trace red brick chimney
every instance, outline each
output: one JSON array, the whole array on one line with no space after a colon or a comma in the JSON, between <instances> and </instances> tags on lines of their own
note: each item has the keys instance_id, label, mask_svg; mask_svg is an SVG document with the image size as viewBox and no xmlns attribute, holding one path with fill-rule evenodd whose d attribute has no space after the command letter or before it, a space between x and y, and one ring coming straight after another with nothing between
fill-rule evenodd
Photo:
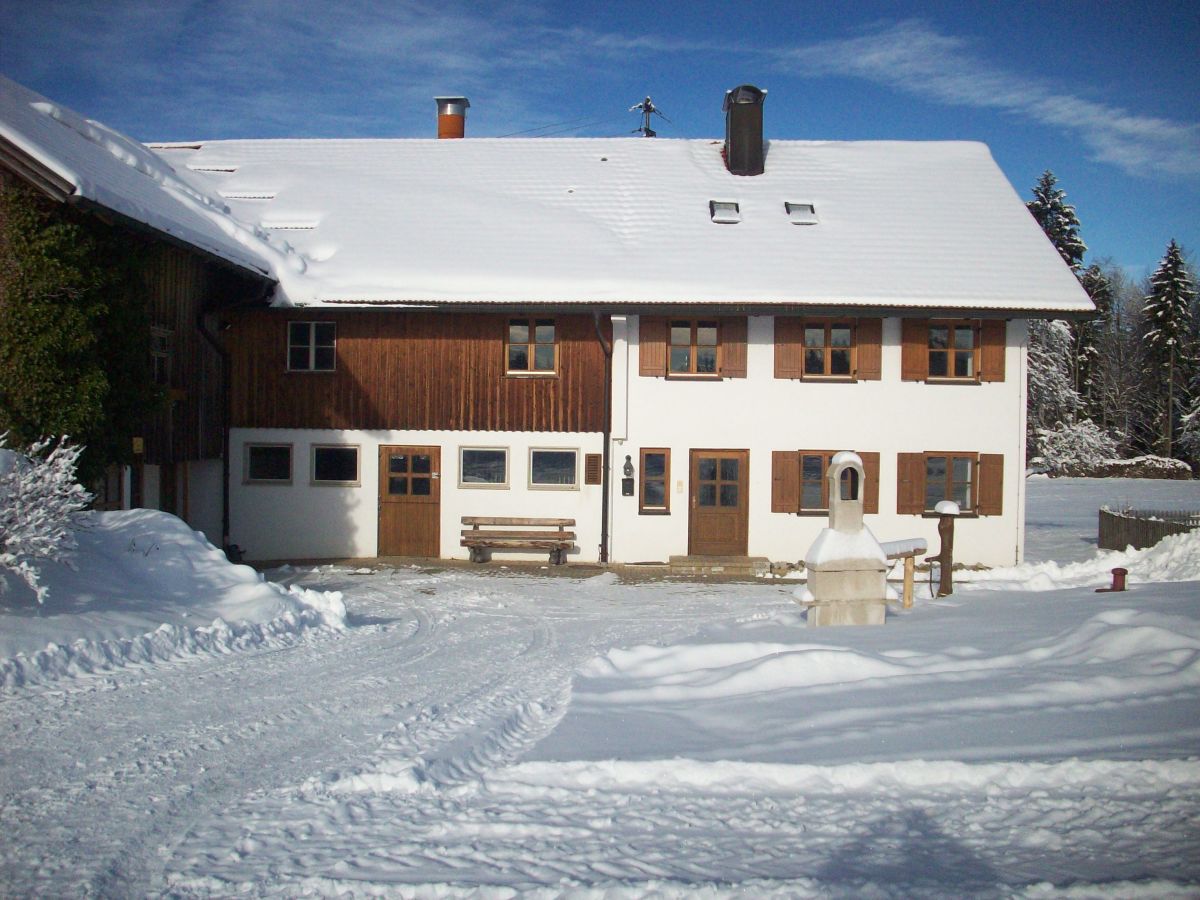
<instances>
[{"instance_id":1,"label":"red brick chimney","mask_svg":"<svg viewBox=\"0 0 1200 900\"><path fill-rule=\"evenodd\" d=\"M437 135L439 139L463 138L465 134L465 124L466 110L471 105L466 97L459 96L440 96L434 98L438 108L438 131Z\"/></svg>"}]
</instances>

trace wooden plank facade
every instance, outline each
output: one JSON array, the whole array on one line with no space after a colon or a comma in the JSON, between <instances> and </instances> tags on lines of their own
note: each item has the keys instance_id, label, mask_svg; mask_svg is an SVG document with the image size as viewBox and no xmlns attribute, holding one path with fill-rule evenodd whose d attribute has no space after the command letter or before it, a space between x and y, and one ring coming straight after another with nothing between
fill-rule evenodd
<instances>
[{"instance_id":1,"label":"wooden plank facade","mask_svg":"<svg viewBox=\"0 0 1200 900\"><path fill-rule=\"evenodd\" d=\"M421 430L599 432L604 430L604 356L591 315L555 315L556 361L554 374L507 374L505 341L510 315L478 312L464 313L362 308L344 309L243 310L230 318L232 326L224 335L232 357L232 427ZM332 372L289 372L286 364L289 321L334 322L336 326L336 367ZM606 318L602 324L607 339L612 331Z\"/></svg>"}]
</instances>

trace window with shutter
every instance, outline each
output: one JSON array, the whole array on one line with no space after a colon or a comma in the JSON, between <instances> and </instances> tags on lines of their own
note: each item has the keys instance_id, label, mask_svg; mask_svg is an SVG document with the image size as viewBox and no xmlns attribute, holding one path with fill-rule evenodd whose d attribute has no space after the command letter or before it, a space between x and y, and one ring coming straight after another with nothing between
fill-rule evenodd
<instances>
[{"instance_id":1,"label":"window with shutter","mask_svg":"<svg viewBox=\"0 0 1200 900\"><path fill-rule=\"evenodd\" d=\"M933 451L922 453L898 453L897 513L901 514L932 515L938 502L951 499L958 504L963 515L1002 515L1003 501L1003 455L950 451L946 452Z\"/></svg>"},{"instance_id":2,"label":"window with shutter","mask_svg":"<svg viewBox=\"0 0 1200 900\"><path fill-rule=\"evenodd\" d=\"M1000 320L941 319L904 319L902 325L902 379L908 381L929 381L971 383L1004 381L1005 375L1006 323Z\"/></svg>"},{"instance_id":3,"label":"window with shutter","mask_svg":"<svg viewBox=\"0 0 1200 900\"><path fill-rule=\"evenodd\" d=\"M780 317L775 318L775 378L849 380L879 380L881 376L881 346L882 320L873 318L803 317Z\"/></svg>"},{"instance_id":4,"label":"window with shutter","mask_svg":"<svg viewBox=\"0 0 1200 900\"><path fill-rule=\"evenodd\" d=\"M828 487L825 475L837 450L801 450L797 451L773 451L772 456L772 512L807 514L827 514L829 507ZM852 487L854 495L860 491L865 513L878 513L879 452L857 452L863 462L865 480L861 487L855 483ZM842 487L844 497L850 498L851 487L848 481Z\"/></svg>"},{"instance_id":5,"label":"window with shutter","mask_svg":"<svg viewBox=\"0 0 1200 900\"><path fill-rule=\"evenodd\" d=\"M667 321L664 317L640 316L639 321L639 375L644 376L665 376L667 372Z\"/></svg>"}]
</instances>

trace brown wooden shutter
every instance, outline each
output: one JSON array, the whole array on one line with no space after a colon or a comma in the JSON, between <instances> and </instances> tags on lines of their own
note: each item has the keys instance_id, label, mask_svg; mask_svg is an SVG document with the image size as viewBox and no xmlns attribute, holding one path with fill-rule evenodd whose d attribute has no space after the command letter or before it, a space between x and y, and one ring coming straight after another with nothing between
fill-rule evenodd
<instances>
[{"instance_id":1,"label":"brown wooden shutter","mask_svg":"<svg viewBox=\"0 0 1200 900\"><path fill-rule=\"evenodd\" d=\"M928 378L928 338L929 321L925 319L906 319L902 319L902 381L922 381Z\"/></svg>"},{"instance_id":2,"label":"brown wooden shutter","mask_svg":"<svg viewBox=\"0 0 1200 900\"><path fill-rule=\"evenodd\" d=\"M857 371L856 376L858 380L880 380L882 361L882 318L862 318L857 321L856 332L857 356Z\"/></svg>"},{"instance_id":3,"label":"brown wooden shutter","mask_svg":"<svg viewBox=\"0 0 1200 900\"><path fill-rule=\"evenodd\" d=\"M798 317L775 316L774 321L774 377L778 379L798 379L803 377L803 361L804 357L803 338L803 320Z\"/></svg>"},{"instance_id":4,"label":"brown wooden shutter","mask_svg":"<svg viewBox=\"0 0 1200 900\"><path fill-rule=\"evenodd\" d=\"M643 376L665 376L667 371L667 346L668 326L666 317L640 316L639 321L639 374Z\"/></svg>"},{"instance_id":5,"label":"brown wooden shutter","mask_svg":"<svg viewBox=\"0 0 1200 900\"><path fill-rule=\"evenodd\" d=\"M744 315L735 317L723 317L720 321L720 352L721 356L720 373L723 377L738 378L745 378L747 374L747 319Z\"/></svg>"},{"instance_id":6,"label":"brown wooden shutter","mask_svg":"<svg viewBox=\"0 0 1200 900\"><path fill-rule=\"evenodd\" d=\"M864 505L864 513L876 515L879 511L879 478L880 454L876 452L857 452L863 463L864 473L863 501Z\"/></svg>"},{"instance_id":7,"label":"brown wooden shutter","mask_svg":"<svg viewBox=\"0 0 1200 900\"><path fill-rule=\"evenodd\" d=\"M772 451L772 512L794 513L799 511L800 501L800 463L798 451Z\"/></svg>"},{"instance_id":8,"label":"brown wooden shutter","mask_svg":"<svg viewBox=\"0 0 1200 900\"><path fill-rule=\"evenodd\" d=\"M980 380L984 382L1000 382L1005 380L1006 321L1001 320L983 320L980 329L980 346L981 350L980 367Z\"/></svg>"},{"instance_id":9,"label":"brown wooden shutter","mask_svg":"<svg viewBox=\"0 0 1200 900\"><path fill-rule=\"evenodd\" d=\"M897 457L898 465L897 514L920 514L924 512L925 474L924 454L920 453L898 453Z\"/></svg>"},{"instance_id":10,"label":"brown wooden shutter","mask_svg":"<svg viewBox=\"0 0 1200 900\"><path fill-rule=\"evenodd\" d=\"M1002 454L979 454L979 480L977 508L978 515L1001 515L1003 507L1003 462L1004 458Z\"/></svg>"},{"instance_id":11,"label":"brown wooden shutter","mask_svg":"<svg viewBox=\"0 0 1200 900\"><path fill-rule=\"evenodd\" d=\"M584 479L585 485L598 485L602 484L602 462L603 458L602 454L585 454Z\"/></svg>"}]
</instances>

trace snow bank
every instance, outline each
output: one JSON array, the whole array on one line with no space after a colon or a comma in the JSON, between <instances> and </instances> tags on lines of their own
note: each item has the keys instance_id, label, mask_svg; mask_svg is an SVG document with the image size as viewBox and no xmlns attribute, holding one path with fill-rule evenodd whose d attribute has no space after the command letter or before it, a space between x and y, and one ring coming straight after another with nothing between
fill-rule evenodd
<instances>
[{"instance_id":1,"label":"snow bank","mask_svg":"<svg viewBox=\"0 0 1200 900\"><path fill-rule=\"evenodd\" d=\"M1043 591L1074 587L1108 585L1111 581L1111 569L1121 566L1129 571L1127 583L1131 585L1154 582L1175 582L1200 580L1200 530L1169 536L1150 548L1102 552L1090 560L1062 565L1053 561L1027 563L1012 567L972 573L956 586L957 590Z\"/></svg>"},{"instance_id":2,"label":"snow bank","mask_svg":"<svg viewBox=\"0 0 1200 900\"><path fill-rule=\"evenodd\" d=\"M345 608L339 593L297 588L286 589L265 581L252 567L230 564L223 553L176 517L158 511L138 510L94 514L90 526L77 534L78 549L66 563L43 563L41 580L51 588L49 600L38 609L32 591L12 577L0 575L0 688L11 689L31 683L198 653L219 653L293 639L308 628L344 628Z\"/></svg>"}]
</instances>

